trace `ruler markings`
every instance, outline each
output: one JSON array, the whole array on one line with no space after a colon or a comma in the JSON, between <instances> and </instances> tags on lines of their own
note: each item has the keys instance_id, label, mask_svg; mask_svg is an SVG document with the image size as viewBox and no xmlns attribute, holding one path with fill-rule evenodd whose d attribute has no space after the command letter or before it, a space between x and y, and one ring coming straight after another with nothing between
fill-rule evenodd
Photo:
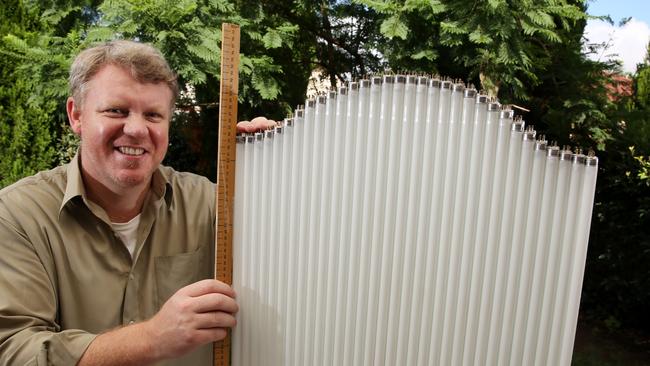
<instances>
[{"instance_id":1,"label":"ruler markings","mask_svg":"<svg viewBox=\"0 0 650 366\"><path fill-rule=\"evenodd\" d=\"M222 40L219 123L219 134L217 163L216 212L215 257L215 278L232 286L232 227L234 188L234 175L236 147L235 141L237 116L238 72L240 29L237 24L222 23ZM230 347L231 341L229 333L225 339L214 343L214 366L230 366Z\"/></svg>"}]
</instances>

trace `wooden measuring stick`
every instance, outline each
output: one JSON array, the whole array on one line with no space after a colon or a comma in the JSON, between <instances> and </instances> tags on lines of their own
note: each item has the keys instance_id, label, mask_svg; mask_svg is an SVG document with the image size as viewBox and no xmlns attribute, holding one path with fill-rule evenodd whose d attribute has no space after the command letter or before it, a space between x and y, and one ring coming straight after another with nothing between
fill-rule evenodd
<instances>
[{"instance_id":1,"label":"wooden measuring stick","mask_svg":"<svg viewBox=\"0 0 650 366\"><path fill-rule=\"evenodd\" d=\"M217 167L216 205L215 278L232 286L232 267L233 205L235 182L236 134L238 89L238 78L240 31L239 25L223 23L222 28L220 97L219 112L219 133ZM230 332L225 339L214 343L214 366L230 366Z\"/></svg>"}]
</instances>

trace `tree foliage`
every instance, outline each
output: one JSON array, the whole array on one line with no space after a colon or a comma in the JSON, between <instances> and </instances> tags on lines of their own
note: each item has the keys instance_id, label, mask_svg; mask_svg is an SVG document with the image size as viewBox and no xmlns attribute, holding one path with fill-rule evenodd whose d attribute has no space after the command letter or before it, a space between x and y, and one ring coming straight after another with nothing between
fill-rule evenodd
<instances>
[{"instance_id":1,"label":"tree foliage","mask_svg":"<svg viewBox=\"0 0 650 366\"><path fill-rule=\"evenodd\" d=\"M646 109L650 109L650 42L646 49L647 49L646 56L644 62L638 65L635 80L635 101L640 108Z\"/></svg>"},{"instance_id":2,"label":"tree foliage","mask_svg":"<svg viewBox=\"0 0 650 366\"><path fill-rule=\"evenodd\" d=\"M647 280L650 276L650 228L649 224L650 214L650 109L643 101L645 92L640 86L648 76L647 70L650 65L646 62L638 66L634 79L635 89L634 94L621 96L602 105L606 117L600 128L608 134L605 147L598 152L600 167L587 263L587 274L584 284L582 306L590 317L604 321L607 326L639 329L647 331L650 327L650 317L647 311L647 305L650 301L650 284Z\"/></svg>"},{"instance_id":3,"label":"tree foliage","mask_svg":"<svg viewBox=\"0 0 650 366\"><path fill-rule=\"evenodd\" d=\"M64 121L64 104L66 93L66 78L71 54L79 49L76 41L66 37L68 31L77 27L84 22L80 6L72 6L64 2L48 4L31 3L15 0L10 0L2 7L0 51L0 61L2 65L0 86L0 146L3 157L0 161L0 186L10 183L25 175L29 175L58 163L57 143L63 132L60 127Z\"/></svg>"},{"instance_id":4,"label":"tree foliage","mask_svg":"<svg viewBox=\"0 0 650 366\"><path fill-rule=\"evenodd\" d=\"M398 1L357 0L384 15L380 30L389 39L380 49L389 59L391 66L401 69L429 72L434 71L463 79L469 77L480 82L483 88L490 94L496 96L502 90L501 96L522 99L528 98L530 87L540 83L538 76L546 71L550 62L547 47L564 42L566 38L564 33L575 28L587 16L581 7L566 0L520 1L495 0L470 2L459 0L416 0ZM448 60L453 60L454 66L443 68L449 64Z\"/></svg>"}]
</instances>

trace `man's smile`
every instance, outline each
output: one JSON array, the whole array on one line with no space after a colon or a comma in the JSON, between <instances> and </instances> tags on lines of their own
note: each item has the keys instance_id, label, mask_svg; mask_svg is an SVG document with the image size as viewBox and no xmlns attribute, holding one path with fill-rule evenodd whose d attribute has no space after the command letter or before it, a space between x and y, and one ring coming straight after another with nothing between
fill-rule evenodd
<instances>
[{"instance_id":1,"label":"man's smile","mask_svg":"<svg viewBox=\"0 0 650 366\"><path fill-rule=\"evenodd\" d=\"M126 155L137 156L143 155L146 151L142 148L130 147L125 146L121 146L117 148L119 152Z\"/></svg>"}]
</instances>

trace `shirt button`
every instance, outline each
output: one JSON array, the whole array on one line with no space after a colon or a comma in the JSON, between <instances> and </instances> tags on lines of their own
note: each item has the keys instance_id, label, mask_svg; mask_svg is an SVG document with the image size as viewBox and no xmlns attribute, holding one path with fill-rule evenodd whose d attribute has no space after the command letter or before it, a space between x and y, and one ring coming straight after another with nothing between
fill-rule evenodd
<instances>
[{"instance_id":1,"label":"shirt button","mask_svg":"<svg viewBox=\"0 0 650 366\"><path fill-rule=\"evenodd\" d=\"M128 322L129 326L131 324L134 324L134 321L132 320Z\"/></svg>"}]
</instances>

